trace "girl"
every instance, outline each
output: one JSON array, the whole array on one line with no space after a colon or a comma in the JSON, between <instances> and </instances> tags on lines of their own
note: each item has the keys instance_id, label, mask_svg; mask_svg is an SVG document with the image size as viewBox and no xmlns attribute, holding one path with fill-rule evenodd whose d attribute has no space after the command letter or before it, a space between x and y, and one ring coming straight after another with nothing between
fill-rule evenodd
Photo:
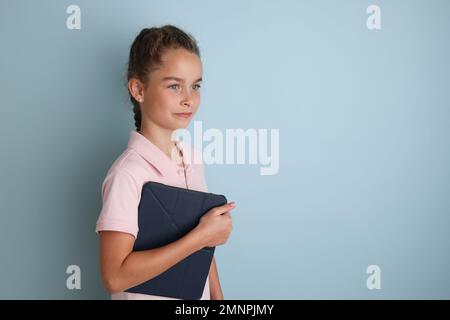
<instances>
[{"instance_id":1,"label":"girl","mask_svg":"<svg viewBox=\"0 0 450 320\"><path fill-rule=\"evenodd\" d=\"M226 243L232 228L232 221L230 212L235 206L234 202L212 209L201 218L199 224L185 236L167 245L154 249L136 252L132 251L138 231L138 208L143 184L148 181L154 181L178 187L207 191L203 163L197 164L186 158L188 153L192 155L199 151L189 147L190 152L182 152L188 150L178 139L172 140L175 129L186 128L200 105L200 88L202 77L202 68L198 46L193 37L174 26L167 25L159 28L146 28L139 33L131 46L128 67L128 89L134 112L136 131L131 131L127 148L114 162L107 173L102 185L103 206L96 224L96 230L100 238L100 266L103 283L114 299L175 299L173 298L124 292L127 289L157 276L196 251L206 246L217 246ZM223 299L216 263L213 258L201 299Z\"/></svg>"}]
</instances>

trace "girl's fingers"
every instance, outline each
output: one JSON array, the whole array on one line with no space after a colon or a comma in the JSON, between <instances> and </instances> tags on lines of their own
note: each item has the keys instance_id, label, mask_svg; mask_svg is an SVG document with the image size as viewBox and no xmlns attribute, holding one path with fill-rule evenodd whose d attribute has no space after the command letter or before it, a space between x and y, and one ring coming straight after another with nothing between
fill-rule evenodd
<instances>
[{"instance_id":1,"label":"girl's fingers","mask_svg":"<svg viewBox=\"0 0 450 320\"><path fill-rule=\"evenodd\" d=\"M234 202L231 202L224 205L216 207L213 211L215 215L220 215L230 210L234 209L235 205Z\"/></svg>"}]
</instances>

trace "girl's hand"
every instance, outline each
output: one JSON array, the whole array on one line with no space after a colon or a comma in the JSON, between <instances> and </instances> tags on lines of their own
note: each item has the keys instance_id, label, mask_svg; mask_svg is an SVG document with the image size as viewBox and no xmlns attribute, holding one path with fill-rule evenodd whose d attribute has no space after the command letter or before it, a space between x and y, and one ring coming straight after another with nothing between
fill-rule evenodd
<instances>
[{"instance_id":1,"label":"girl's hand","mask_svg":"<svg viewBox=\"0 0 450 320\"><path fill-rule=\"evenodd\" d=\"M220 245L225 244L232 230L232 219L231 215L229 211L235 208L235 202L231 202L224 205L217 207L213 208L203 215L195 229L200 235L201 240L204 246L211 247Z\"/></svg>"}]
</instances>

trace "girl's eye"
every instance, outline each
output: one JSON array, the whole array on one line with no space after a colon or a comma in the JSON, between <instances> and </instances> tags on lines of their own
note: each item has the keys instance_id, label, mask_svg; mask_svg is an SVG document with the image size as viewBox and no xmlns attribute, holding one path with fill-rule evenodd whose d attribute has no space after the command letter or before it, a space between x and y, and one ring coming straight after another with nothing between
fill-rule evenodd
<instances>
[{"instance_id":1,"label":"girl's eye","mask_svg":"<svg viewBox=\"0 0 450 320\"><path fill-rule=\"evenodd\" d=\"M171 85L167 88L175 89L175 90L179 88L179 85L178 84L175 84Z\"/></svg>"},{"instance_id":2,"label":"girl's eye","mask_svg":"<svg viewBox=\"0 0 450 320\"><path fill-rule=\"evenodd\" d=\"M200 89L201 85L199 84L195 84L193 87L194 90L196 90Z\"/></svg>"}]
</instances>

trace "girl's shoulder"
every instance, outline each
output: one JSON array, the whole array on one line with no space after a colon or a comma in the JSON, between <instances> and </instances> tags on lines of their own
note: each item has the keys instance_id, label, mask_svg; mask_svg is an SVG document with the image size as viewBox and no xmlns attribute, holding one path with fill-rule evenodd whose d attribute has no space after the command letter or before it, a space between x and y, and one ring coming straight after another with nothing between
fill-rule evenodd
<instances>
[{"instance_id":1,"label":"girl's shoulder","mask_svg":"<svg viewBox=\"0 0 450 320\"><path fill-rule=\"evenodd\" d=\"M132 179L133 179L137 186L141 186L144 182L153 178L157 176L157 174L153 167L134 150L130 148L127 148L115 159L107 172L105 179L119 175L120 176L127 176Z\"/></svg>"}]
</instances>

